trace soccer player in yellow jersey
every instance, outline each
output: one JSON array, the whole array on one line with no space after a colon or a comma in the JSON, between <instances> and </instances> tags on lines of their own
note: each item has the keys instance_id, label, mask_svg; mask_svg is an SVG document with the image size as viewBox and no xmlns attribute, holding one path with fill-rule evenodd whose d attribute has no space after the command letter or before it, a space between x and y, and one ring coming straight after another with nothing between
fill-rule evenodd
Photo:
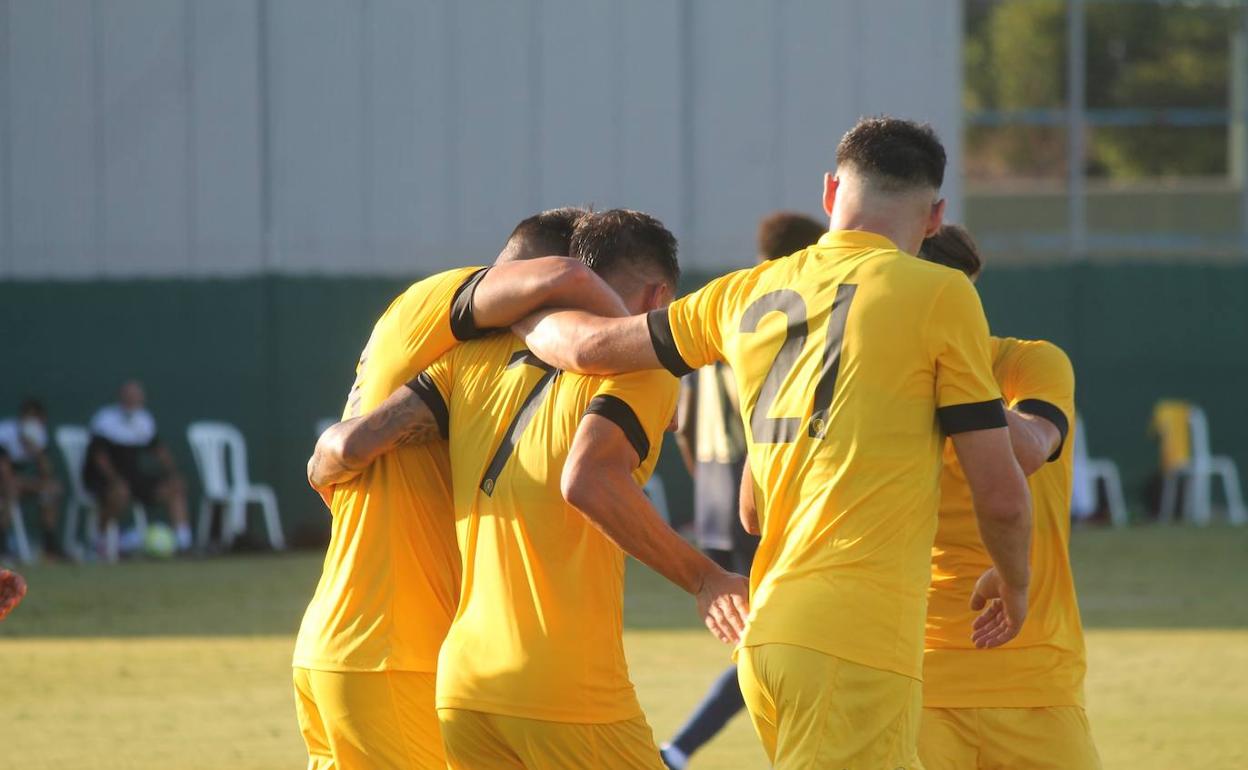
<instances>
[{"instance_id":1,"label":"soccer player in yellow jersey","mask_svg":"<svg viewBox=\"0 0 1248 770\"><path fill-rule=\"evenodd\" d=\"M945 449L939 520L934 548L924 662L924 707L919 740L920 755L927 770L1095 770L1101 767L1084 709L1083 686L1087 660L1068 552L1072 465L1070 432L1074 425L1074 377L1070 362L1061 349L1048 342L991 337L993 373L1002 390L1013 448L1029 483L1033 502L1032 580L1027 625L1009 645L995 650L975 650L969 640L976 605L975 584L991 562L975 528L972 498L958 460L950 446ZM922 258L961 270L975 281L982 265L974 242L962 227L947 225L923 244Z\"/></svg>"},{"instance_id":2,"label":"soccer player in yellow jersey","mask_svg":"<svg viewBox=\"0 0 1248 770\"><path fill-rule=\"evenodd\" d=\"M293 658L298 721L309 752L309 768L444 768L445 762L433 701L437 654L457 603L460 571L454 536L447 448L443 445L407 447L385 456L356 478L325 491L333 515L332 534L320 581L302 622ZM564 254L580 209L560 209L536 215L518 224L493 268L464 268L441 273L416 283L394 300L376 325L361 357L344 413L347 418L372 408L460 341L478 336L483 328L504 326L544 302L569 303L623 313L618 297L584 265L562 256L521 261L547 254Z\"/></svg>"},{"instance_id":3,"label":"soccer player in yellow jersey","mask_svg":"<svg viewBox=\"0 0 1248 770\"><path fill-rule=\"evenodd\" d=\"M614 377L584 376L561 372L535 358L514 335L501 335L455 348L371 415L333 427L322 447L327 463L312 479L346 473L402 440L425 440L434 427L450 439L457 531L464 568L461 600L438 663L437 701L451 768L479 770L514 768L650 768L664 768L628 677L622 646L623 547L696 596L703 611L744 610L745 579L725 572L664 525L640 489L656 463L662 436L674 413L678 384L667 372L651 371ZM638 212L614 210L588 216L573 235L572 251L615 287L633 313L654 309L669 301L676 282L675 238L656 220Z\"/></svg>"},{"instance_id":4,"label":"soccer player in yellow jersey","mask_svg":"<svg viewBox=\"0 0 1248 770\"><path fill-rule=\"evenodd\" d=\"M720 278L663 310L625 319L604 319L573 312L544 313L523 325L532 351L557 365L579 371L608 372L664 367L676 374L723 360L734 372L744 422L762 536L751 574L751 615L737 657L743 696L765 748L777 768L914 768L920 711L924 620L939 491L940 451L951 435L974 496L978 525L996 569L990 576L991 601L971 632L978 646L999 646L1018 634L1026 613L1030 515L1026 482L1012 453L999 389L992 377L986 321L975 290L963 274L911 257L941 223L944 150L930 128L894 118L861 120L837 145L837 176L825 175L824 204L832 228L813 248Z\"/></svg>"}]
</instances>

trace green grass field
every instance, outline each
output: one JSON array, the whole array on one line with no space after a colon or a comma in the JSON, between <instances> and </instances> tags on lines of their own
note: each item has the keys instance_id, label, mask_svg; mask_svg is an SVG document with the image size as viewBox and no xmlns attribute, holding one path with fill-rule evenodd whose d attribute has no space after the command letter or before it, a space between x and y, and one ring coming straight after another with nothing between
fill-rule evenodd
<instances>
[{"instance_id":1,"label":"green grass field","mask_svg":"<svg viewBox=\"0 0 1248 770\"><path fill-rule=\"evenodd\" d=\"M3 770L224 768L254 770L301 767L304 760L294 722L288 663L295 629L319 571L319 557L306 554L192 562L40 567L24 570L31 589L24 603L0 627L0 766ZM1074 553L1090 652L1088 691L1090 717L1107 769L1248 768L1248 530L1141 528L1123 532L1076 531ZM697 627L690 601L647 570L632 565L627 600L627 647L634 680L658 739L670 735L728 659L727 651ZM696 769L746 770L766 766L747 720L741 716L693 762Z\"/></svg>"}]
</instances>

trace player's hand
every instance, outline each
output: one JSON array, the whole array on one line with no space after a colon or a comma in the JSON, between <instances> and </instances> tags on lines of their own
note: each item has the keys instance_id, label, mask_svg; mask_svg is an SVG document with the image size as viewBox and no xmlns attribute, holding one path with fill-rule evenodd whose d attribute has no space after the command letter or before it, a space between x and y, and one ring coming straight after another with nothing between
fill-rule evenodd
<instances>
[{"instance_id":1,"label":"player's hand","mask_svg":"<svg viewBox=\"0 0 1248 770\"><path fill-rule=\"evenodd\" d=\"M314 453L310 458L307 467L307 478L309 484L322 500L327 508L332 508L332 499L335 485L329 484L318 485L314 478L316 478L316 470L320 458Z\"/></svg>"},{"instance_id":2,"label":"player's hand","mask_svg":"<svg viewBox=\"0 0 1248 770\"><path fill-rule=\"evenodd\" d=\"M1019 588L1007 585L994 568L990 568L978 579L971 598L971 609L977 611L984 610L974 621L972 627L972 639L977 648L989 648L1003 645L1018 635L1026 617L1028 604L1028 591L1026 587Z\"/></svg>"},{"instance_id":3,"label":"player's hand","mask_svg":"<svg viewBox=\"0 0 1248 770\"><path fill-rule=\"evenodd\" d=\"M722 570L716 570L705 577L701 586L695 595L698 611L707 627L720 641L730 644L739 642L744 632L749 611L748 590L748 580L742 576Z\"/></svg>"},{"instance_id":4,"label":"player's hand","mask_svg":"<svg viewBox=\"0 0 1248 770\"><path fill-rule=\"evenodd\" d=\"M20 602L27 592L27 586L25 580L17 573L7 570L0 569L0 620L4 619Z\"/></svg>"}]
</instances>

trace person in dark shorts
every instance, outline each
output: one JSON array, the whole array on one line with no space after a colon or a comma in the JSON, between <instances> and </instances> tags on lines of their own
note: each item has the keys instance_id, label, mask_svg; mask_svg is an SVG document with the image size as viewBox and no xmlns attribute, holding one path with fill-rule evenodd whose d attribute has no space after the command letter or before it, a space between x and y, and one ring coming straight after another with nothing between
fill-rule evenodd
<instances>
[{"instance_id":1,"label":"person in dark shorts","mask_svg":"<svg viewBox=\"0 0 1248 770\"><path fill-rule=\"evenodd\" d=\"M719 361L684 377L679 405L677 441L686 466L694 480L694 529L696 545L724 569L741 574L748 574L760 538L747 532L739 516L739 493L746 462L746 442L733 374L727 365ZM664 761L673 770L685 769L692 754L714 736L744 707L735 664L723 672L715 681L701 703L676 735L660 749ZM816 243L826 230L824 223L803 214L781 211L763 218L758 227L758 263L785 257Z\"/></svg>"},{"instance_id":2,"label":"person in dark shorts","mask_svg":"<svg viewBox=\"0 0 1248 770\"><path fill-rule=\"evenodd\" d=\"M158 437L155 419L145 406L145 393L141 382L130 380L120 386L117 402L103 407L96 412L90 423L91 440L83 473L83 482L99 503L104 536L100 554L107 560L115 561L119 554L117 519L136 500L147 506L162 505L168 510L174 526L178 549L183 551L191 548L192 540L185 486L171 453Z\"/></svg>"},{"instance_id":3,"label":"person in dark shorts","mask_svg":"<svg viewBox=\"0 0 1248 770\"><path fill-rule=\"evenodd\" d=\"M19 501L26 497L35 501L40 511L45 556L57 558L63 555L57 532L60 505L63 495L62 486L53 474L51 464L46 452L48 438L46 410L40 401L29 397L20 406L16 417L0 420L0 551L7 538L7 531L12 525L12 516L17 515Z\"/></svg>"}]
</instances>

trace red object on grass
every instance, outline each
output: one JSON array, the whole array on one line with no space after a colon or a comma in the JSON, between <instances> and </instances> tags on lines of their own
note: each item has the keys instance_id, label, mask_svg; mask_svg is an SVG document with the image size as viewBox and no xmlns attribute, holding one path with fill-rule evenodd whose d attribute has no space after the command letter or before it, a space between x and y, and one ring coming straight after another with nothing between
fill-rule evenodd
<instances>
[{"instance_id":1,"label":"red object on grass","mask_svg":"<svg viewBox=\"0 0 1248 770\"><path fill-rule=\"evenodd\" d=\"M17 573L7 570L0 569L0 620L4 619L21 601L27 591L26 581Z\"/></svg>"}]
</instances>

